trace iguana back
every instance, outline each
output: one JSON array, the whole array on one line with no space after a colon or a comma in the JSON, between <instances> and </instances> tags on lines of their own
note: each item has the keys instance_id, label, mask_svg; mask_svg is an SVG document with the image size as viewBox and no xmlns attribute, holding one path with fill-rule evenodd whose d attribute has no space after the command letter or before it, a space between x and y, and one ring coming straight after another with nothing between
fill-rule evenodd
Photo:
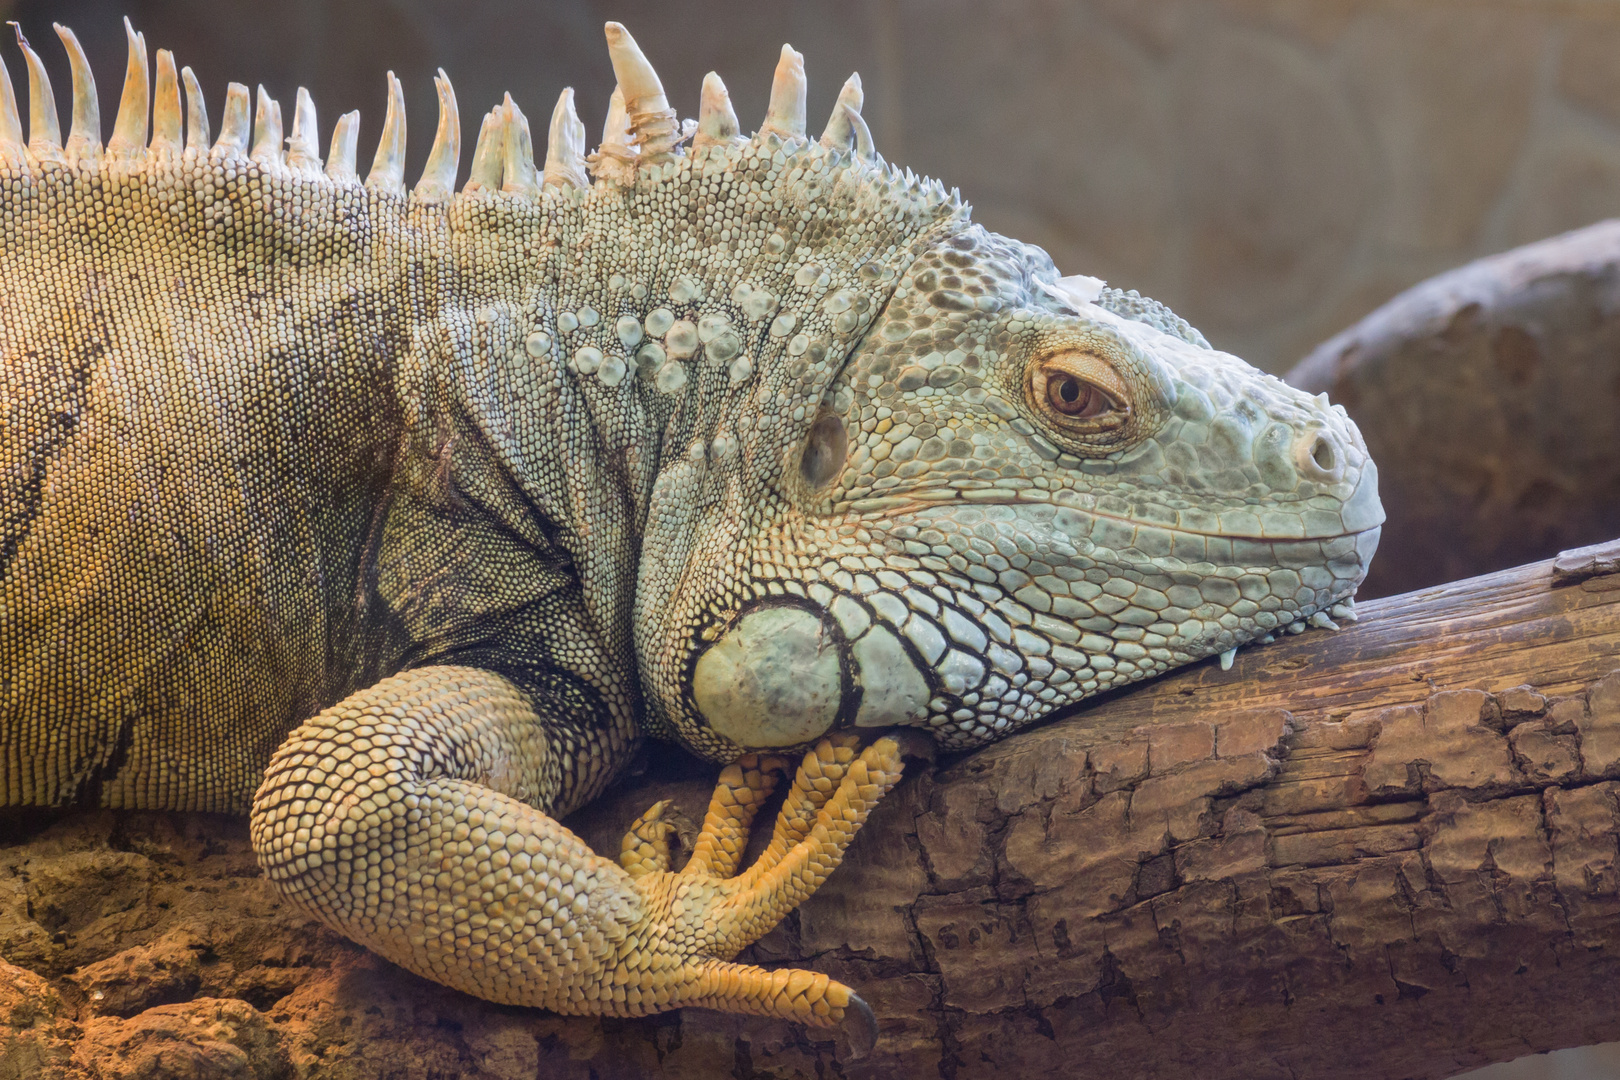
<instances>
[{"instance_id":1,"label":"iguana back","mask_svg":"<svg viewBox=\"0 0 1620 1080\"><path fill-rule=\"evenodd\" d=\"M374 516L393 469L405 422L391 380L409 339L399 316L400 208L360 191L296 180L211 175L195 153L164 168L109 161L97 170L47 164L10 170L4 185L0 255L0 466L0 654L5 655L0 721L7 755L5 801L245 811L268 755L297 721L378 676L402 651L378 613L356 602ZM297 192L295 213L264 210Z\"/></svg>"}]
</instances>

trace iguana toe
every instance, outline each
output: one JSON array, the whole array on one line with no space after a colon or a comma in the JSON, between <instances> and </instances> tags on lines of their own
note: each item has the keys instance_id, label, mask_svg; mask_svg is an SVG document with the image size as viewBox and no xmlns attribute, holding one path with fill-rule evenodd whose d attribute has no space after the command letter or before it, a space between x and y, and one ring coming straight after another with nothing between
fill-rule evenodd
<instances>
[{"instance_id":1,"label":"iguana toe","mask_svg":"<svg viewBox=\"0 0 1620 1080\"><path fill-rule=\"evenodd\" d=\"M718 877L727 877L734 873L747 845L750 828L758 811L775 791L779 778L786 770L786 760L776 755L748 754L722 770L701 830L686 868L692 874L706 873Z\"/></svg>"},{"instance_id":2,"label":"iguana toe","mask_svg":"<svg viewBox=\"0 0 1620 1080\"><path fill-rule=\"evenodd\" d=\"M619 859L621 867L634 878L650 872L667 871L671 863L669 836L675 831L673 825L663 819L662 815L672 803L667 798L656 803L635 820L623 839Z\"/></svg>"}]
</instances>

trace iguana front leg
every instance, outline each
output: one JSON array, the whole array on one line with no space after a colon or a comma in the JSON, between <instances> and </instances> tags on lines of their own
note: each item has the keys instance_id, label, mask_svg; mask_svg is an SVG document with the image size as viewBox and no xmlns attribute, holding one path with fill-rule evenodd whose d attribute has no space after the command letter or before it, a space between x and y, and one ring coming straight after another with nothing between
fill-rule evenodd
<instances>
[{"instance_id":1,"label":"iguana front leg","mask_svg":"<svg viewBox=\"0 0 1620 1080\"><path fill-rule=\"evenodd\" d=\"M274 755L254 802L251 838L268 877L286 897L331 927L420 975L486 999L579 1014L642 1015L688 1004L777 1016L828 1027L858 1017L860 1043L870 1040L870 1013L849 989L815 972L759 969L727 962L815 890L836 865L864 819L901 773L898 746L884 738L857 757L852 746L824 743L801 767L770 850L742 876L730 877L766 782L734 766L725 776L715 802L746 806L740 813L711 811L695 864L671 874L655 815L646 815L633 831L631 872L591 852L580 839L532 805L547 802L546 778L558 772L546 723L523 694L502 676L474 668L428 667L390 678L341 702L297 729Z\"/></svg>"}]
</instances>

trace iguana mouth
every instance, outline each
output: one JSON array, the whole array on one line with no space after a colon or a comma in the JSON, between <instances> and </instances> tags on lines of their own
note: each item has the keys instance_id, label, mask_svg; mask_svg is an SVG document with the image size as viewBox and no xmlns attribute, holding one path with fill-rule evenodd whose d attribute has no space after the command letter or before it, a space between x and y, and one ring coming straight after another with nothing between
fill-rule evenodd
<instances>
[{"instance_id":1,"label":"iguana mouth","mask_svg":"<svg viewBox=\"0 0 1620 1080\"><path fill-rule=\"evenodd\" d=\"M1299 536L1267 536L1250 533L1235 533L1184 528L1131 518L1092 509L1077 511L1090 516L1131 526L1156 528L1183 535L1264 543L1318 542L1359 537L1382 527L1382 517L1377 523L1358 529L1326 534L1310 534ZM953 505L956 500L929 500L907 503L886 508L869 516L880 519L897 519ZM979 501L961 500L961 505L991 506L1000 505L1050 506L1052 501L1015 497Z\"/></svg>"},{"instance_id":2,"label":"iguana mouth","mask_svg":"<svg viewBox=\"0 0 1620 1080\"><path fill-rule=\"evenodd\" d=\"M1381 515L1377 522L1359 528L1336 533L1308 534L1296 536L1268 536L1252 533L1239 533L1193 529L1136 519L1093 509L1075 508L1078 513L1116 523L1138 527L1153 528L1180 535L1269 544L1319 542L1356 538L1381 528L1384 519ZM884 508L881 512L863 516L879 519L897 519L959 505L992 506L1018 505L1047 507L1054 504L1049 500L1023 498L1015 496L986 500L920 500Z\"/></svg>"},{"instance_id":3,"label":"iguana mouth","mask_svg":"<svg viewBox=\"0 0 1620 1080\"><path fill-rule=\"evenodd\" d=\"M1386 518L1377 493L1377 469L1369 460L1352 481L1337 485L1343 494L1337 513L1340 530L1311 532L1305 525L1305 509L1320 515L1325 512L1308 506L1294 513L1274 506L1260 510L1236 508L1204 512L1205 516L1251 519L1261 529L1208 529L1137 518L1060 498L1063 489L1045 492L1046 497L1030 497L1023 489L939 487L905 495L887 495L854 500L847 505L850 511L879 520L891 520L973 506L998 506L1063 507L1094 518L1135 528L1155 529L1181 536L1261 543L1324 542L1358 537L1381 526ZM1284 525L1267 536L1261 513L1287 518L1289 524L1299 523L1298 531Z\"/></svg>"}]
</instances>

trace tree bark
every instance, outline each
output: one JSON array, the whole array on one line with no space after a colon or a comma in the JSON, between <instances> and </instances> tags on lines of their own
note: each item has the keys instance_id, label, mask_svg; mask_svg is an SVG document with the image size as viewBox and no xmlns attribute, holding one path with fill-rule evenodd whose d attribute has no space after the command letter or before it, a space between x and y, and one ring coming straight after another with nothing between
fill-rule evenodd
<instances>
[{"instance_id":1,"label":"tree bark","mask_svg":"<svg viewBox=\"0 0 1620 1080\"><path fill-rule=\"evenodd\" d=\"M1620 1037L1620 580L1615 549L1527 567L1363 605L1361 622L1337 634L1317 631L1242 651L1229 672L1208 661L932 769L919 765L875 815L827 886L752 950L754 961L814 966L858 986L877 1012L882 1032L873 1057L852 1063L841 1039L785 1024L695 1010L638 1021L571 1019L481 1003L405 974L277 905L254 871L241 822L197 815L70 815L0 849L0 956L27 969L0 990L0 1056L61 1077L138 1071L153 1062L266 1076L639 1076L656 1069L689 1076L1439 1077L1535 1051ZM673 794L691 819L700 818L713 774L664 760L570 823L604 852L652 800Z\"/></svg>"}]
</instances>

